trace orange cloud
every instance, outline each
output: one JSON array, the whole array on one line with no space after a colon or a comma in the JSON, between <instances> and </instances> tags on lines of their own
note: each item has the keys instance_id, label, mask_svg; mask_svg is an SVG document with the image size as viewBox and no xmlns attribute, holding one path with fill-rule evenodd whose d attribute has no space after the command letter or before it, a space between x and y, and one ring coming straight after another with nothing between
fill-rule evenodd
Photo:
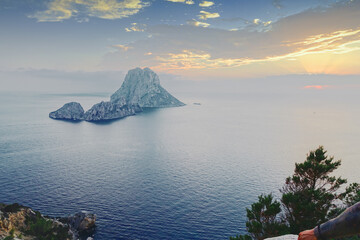
<instances>
[{"instance_id":1,"label":"orange cloud","mask_svg":"<svg viewBox=\"0 0 360 240\"><path fill-rule=\"evenodd\" d=\"M252 28L238 29L234 31L207 27L196 20L182 26L163 25L149 26L146 31L151 37L143 40L130 43L134 50L128 53L128 57L125 61L122 54L110 53L104 59L104 66L108 67L111 64L125 66L132 64L139 64L144 53L151 51L153 54L147 59L143 60L147 65L164 72L174 72L182 74L194 72L199 69L205 75L216 72L239 73L250 71L254 74L278 74L289 73L294 74L298 73L335 74L360 74L360 23L354 20L360 18L360 1L355 1L348 4L335 4L328 8L320 9L312 9L286 17L274 22L262 22L256 19L255 23L267 25L266 31L256 31ZM202 12L207 20L208 12Z\"/></svg>"},{"instance_id":2,"label":"orange cloud","mask_svg":"<svg viewBox=\"0 0 360 240\"><path fill-rule=\"evenodd\" d=\"M305 88L303 89L318 89L320 90L331 87L332 86L326 85L308 85L303 87Z\"/></svg>"},{"instance_id":3,"label":"orange cloud","mask_svg":"<svg viewBox=\"0 0 360 240\"><path fill-rule=\"evenodd\" d=\"M267 56L263 58L216 58L212 58L211 54L204 51L183 50L181 53L170 53L163 57L157 57L157 60L161 62L157 69L182 70L205 68L212 69L222 68L237 67L244 65L262 62L271 62L283 60L295 60L300 57L312 54L321 54L325 53L342 54L348 53L354 51L360 50L360 29L355 30L349 29L348 30L338 31L328 34L317 35L308 37L303 41L286 45L291 46L295 45L298 46L293 52L281 55Z\"/></svg>"}]
</instances>

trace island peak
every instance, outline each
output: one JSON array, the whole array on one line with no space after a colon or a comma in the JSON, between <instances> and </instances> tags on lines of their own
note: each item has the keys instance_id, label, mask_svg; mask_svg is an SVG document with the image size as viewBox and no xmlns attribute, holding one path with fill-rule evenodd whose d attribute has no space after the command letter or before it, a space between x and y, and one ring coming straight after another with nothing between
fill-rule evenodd
<instances>
[{"instance_id":1,"label":"island peak","mask_svg":"<svg viewBox=\"0 0 360 240\"><path fill-rule=\"evenodd\" d=\"M178 100L163 88L160 84L160 80L157 74L148 67L142 68L137 67L137 68L129 70L120 88L113 94L112 94L109 102L101 102L96 104L85 113L80 103L74 102L67 103L59 109L49 114L50 118L56 119L77 121L81 120L90 121L98 121L120 119L137 113L142 111L142 108L154 108L175 107L184 106L185 104Z\"/></svg>"}]
</instances>

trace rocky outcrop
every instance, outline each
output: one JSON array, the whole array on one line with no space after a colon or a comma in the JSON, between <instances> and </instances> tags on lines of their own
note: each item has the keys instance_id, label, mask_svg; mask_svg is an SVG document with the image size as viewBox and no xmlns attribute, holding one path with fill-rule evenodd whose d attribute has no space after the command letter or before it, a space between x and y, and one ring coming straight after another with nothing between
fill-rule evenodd
<instances>
[{"instance_id":1,"label":"rocky outcrop","mask_svg":"<svg viewBox=\"0 0 360 240\"><path fill-rule=\"evenodd\" d=\"M28 207L22 206L18 204L14 204L8 205L4 204L0 204L0 239L8 238L9 239L21 239L25 240L42 239L67 240L81 239L91 238L95 229L96 215L86 212L81 212L69 217L63 218L56 218L46 217Z\"/></svg>"},{"instance_id":2,"label":"rocky outcrop","mask_svg":"<svg viewBox=\"0 0 360 240\"><path fill-rule=\"evenodd\" d=\"M111 97L110 102L102 102L95 105L85 113L80 104L75 102L68 103L56 111L50 113L49 117L54 119L69 120L101 121L118 119L133 115L142 111L142 108L151 108L174 107L184 106L185 104L181 102L165 90L160 84L159 76L148 68L136 68L128 72L122 85Z\"/></svg>"},{"instance_id":3,"label":"rocky outcrop","mask_svg":"<svg viewBox=\"0 0 360 240\"><path fill-rule=\"evenodd\" d=\"M127 116L134 115L138 112L140 112L143 110L138 106L140 105L128 105L126 104L124 105L120 103L106 102L102 102L97 104L96 104L90 109L85 113L84 119L87 121L93 121L110 120L123 118Z\"/></svg>"},{"instance_id":4,"label":"rocky outcrop","mask_svg":"<svg viewBox=\"0 0 360 240\"><path fill-rule=\"evenodd\" d=\"M81 103L73 102L69 102L71 103L66 103L64 106L57 110L49 114L49 117L54 119L71 120L75 121L82 120L83 120L84 116L84 110L80 104Z\"/></svg>"},{"instance_id":5,"label":"rocky outcrop","mask_svg":"<svg viewBox=\"0 0 360 240\"><path fill-rule=\"evenodd\" d=\"M158 75L149 68L140 69L142 68L137 68L129 71L126 76L124 81L120 89L115 92L111 97L111 102L123 101L125 99L126 102L131 105L133 104L137 104L141 107L146 108L175 107L182 106L186 105L181 102L169 93L160 85L160 81Z\"/></svg>"},{"instance_id":6,"label":"rocky outcrop","mask_svg":"<svg viewBox=\"0 0 360 240\"><path fill-rule=\"evenodd\" d=\"M59 221L65 224L70 227L70 229L76 240L80 237L89 237L89 235L92 235L93 231L94 231L96 219L96 215L88 212L87 211L84 211L80 212L75 214L75 215L64 218L60 218Z\"/></svg>"}]
</instances>

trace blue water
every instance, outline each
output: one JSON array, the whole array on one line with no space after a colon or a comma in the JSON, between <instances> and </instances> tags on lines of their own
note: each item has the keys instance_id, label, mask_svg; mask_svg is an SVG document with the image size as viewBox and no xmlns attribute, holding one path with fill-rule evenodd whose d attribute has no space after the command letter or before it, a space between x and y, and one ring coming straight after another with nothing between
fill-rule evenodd
<instances>
[{"instance_id":1,"label":"blue water","mask_svg":"<svg viewBox=\"0 0 360 240\"><path fill-rule=\"evenodd\" d=\"M360 123L359 97L356 90L341 90L309 91L289 86L290 88L276 92L229 90L207 92L194 90L175 93L188 106L176 108L149 110L135 116L116 121L98 124L85 122L73 123L48 119L48 113L70 101L78 101L86 108L102 100L106 100L110 94L76 94L2 93L0 97L0 202L10 203L16 202L32 207L50 216L62 216L82 210L88 210L97 214L97 228L95 239L101 240L118 239L226 239L230 236L245 232L246 210L259 194L272 192L277 196L286 176L292 173L295 162L304 161L307 151L323 144L335 158L343 158L343 164L336 174L360 183L358 171L360 155L358 148L360 136ZM198 101L202 105L192 105Z\"/></svg>"}]
</instances>

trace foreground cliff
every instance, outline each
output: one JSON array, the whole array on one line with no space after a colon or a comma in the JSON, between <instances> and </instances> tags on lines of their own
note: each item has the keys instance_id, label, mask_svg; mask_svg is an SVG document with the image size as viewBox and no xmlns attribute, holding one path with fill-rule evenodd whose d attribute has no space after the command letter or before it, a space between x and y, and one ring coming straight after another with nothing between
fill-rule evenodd
<instances>
[{"instance_id":1,"label":"foreground cliff","mask_svg":"<svg viewBox=\"0 0 360 240\"><path fill-rule=\"evenodd\" d=\"M142 108L154 108L175 107L184 106L184 104L169 93L160 85L160 80L156 73L148 68L136 68L128 72L122 85L111 97L109 102L102 102L94 105L92 108L85 112L80 104L76 102L67 103L59 109L49 114L49 117L53 119L79 121L83 120L88 121L100 121L118 119L133 115L142 111Z\"/></svg>"},{"instance_id":2,"label":"foreground cliff","mask_svg":"<svg viewBox=\"0 0 360 240\"><path fill-rule=\"evenodd\" d=\"M60 240L86 239L90 240L95 228L96 215L85 212L81 212L69 217L59 218L54 218L46 217L28 207L22 206L18 204L14 204L8 205L4 204L0 204L0 239L4 239L9 240L13 239L34 240L41 240L45 239Z\"/></svg>"}]
</instances>

